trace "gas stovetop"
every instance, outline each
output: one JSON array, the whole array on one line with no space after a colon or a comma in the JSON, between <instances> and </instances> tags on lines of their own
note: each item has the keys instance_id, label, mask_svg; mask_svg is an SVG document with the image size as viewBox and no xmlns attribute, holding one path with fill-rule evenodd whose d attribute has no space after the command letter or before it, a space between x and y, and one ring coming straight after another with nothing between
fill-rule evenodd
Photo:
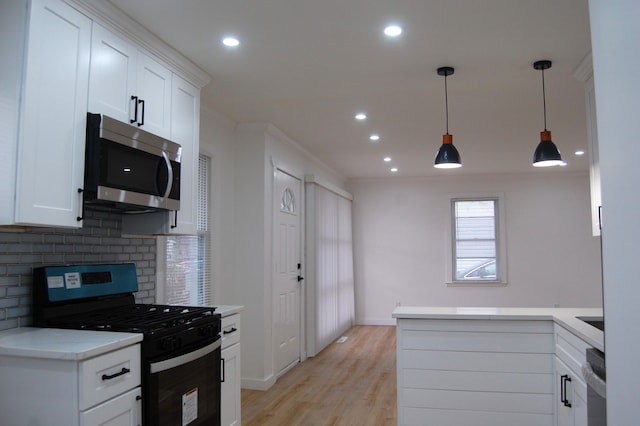
<instances>
[{"instance_id":1,"label":"gas stovetop","mask_svg":"<svg viewBox=\"0 0 640 426\"><path fill-rule=\"evenodd\" d=\"M171 329L195 326L207 320L214 315L215 308L146 304L130 304L111 309L94 310L80 314L70 315L52 319L48 322L59 327L82 329L133 332L139 332L151 335Z\"/></svg>"},{"instance_id":2,"label":"gas stovetop","mask_svg":"<svg viewBox=\"0 0 640 426\"><path fill-rule=\"evenodd\" d=\"M146 304L136 304L133 294L138 290L138 285L135 264L70 265L41 267L34 270L34 326L47 327L144 333L143 353L150 357L184 350L218 338L220 331L220 314L216 314L214 307L204 307Z\"/></svg>"}]
</instances>

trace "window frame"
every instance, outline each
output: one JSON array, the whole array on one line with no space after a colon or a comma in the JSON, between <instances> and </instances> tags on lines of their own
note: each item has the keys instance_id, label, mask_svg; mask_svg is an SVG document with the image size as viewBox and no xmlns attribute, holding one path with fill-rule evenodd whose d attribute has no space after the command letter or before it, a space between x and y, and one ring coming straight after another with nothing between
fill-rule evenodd
<instances>
[{"instance_id":1,"label":"window frame","mask_svg":"<svg viewBox=\"0 0 640 426\"><path fill-rule=\"evenodd\" d=\"M211 205L212 195L211 179L213 164L213 156L206 153L200 152L198 161L205 160L205 177L200 176L196 182L198 186L198 198L197 203L199 211L204 209L204 221L200 222L202 218L198 213L197 232L192 235L182 235L174 234L157 236L156 253L156 286L155 299L157 304L176 304L166 299L167 281L167 246L169 238L184 237L195 238L195 245L199 247L197 257L204 255L206 281L204 283L198 278L198 303L189 303L190 306L211 306L215 297L215 280L213 267L213 245ZM205 200L199 199L203 190L207 193L204 196ZM204 178L206 180L200 188L200 180ZM202 285L207 287L201 294ZM199 249L202 244L204 251ZM197 268L202 267L198 262Z\"/></svg>"},{"instance_id":2,"label":"window frame","mask_svg":"<svg viewBox=\"0 0 640 426\"><path fill-rule=\"evenodd\" d=\"M505 286L508 284L507 275L506 225L505 202L505 198L504 193L488 193L468 194L450 194L448 198L448 211L447 216L448 220L446 244L447 248L446 261L446 286L452 286L488 287ZM457 280L455 272L456 263L455 258L456 254L455 249L455 205L455 201L486 201L493 200L496 204L495 214L496 250L496 280Z\"/></svg>"}]
</instances>

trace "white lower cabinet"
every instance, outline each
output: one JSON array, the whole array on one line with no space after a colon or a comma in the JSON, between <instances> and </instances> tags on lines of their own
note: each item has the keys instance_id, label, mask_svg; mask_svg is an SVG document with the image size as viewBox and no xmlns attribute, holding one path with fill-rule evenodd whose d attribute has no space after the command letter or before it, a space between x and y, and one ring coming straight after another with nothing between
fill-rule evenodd
<instances>
[{"instance_id":1,"label":"white lower cabinet","mask_svg":"<svg viewBox=\"0 0 640 426\"><path fill-rule=\"evenodd\" d=\"M241 425L241 389L240 366L240 314L235 314L222 318L222 349L221 354L223 366L223 381L221 384L221 426L237 425Z\"/></svg>"},{"instance_id":2,"label":"white lower cabinet","mask_svg":"<svg viewBox=\"0 0 640 426\"><path fill-rule=\"evenodd\" d=\"M552 321L464 320L397 319L397 357L398 425L479 426L554 426L553 403L553 368L554 356L553 325Z\"/></svg>"},{"instance_id":3,"label":"white lower cabinet","mask_svg":"<svg viewBox=\"0 0 640 426\"><path fill-rule=\"evenodd\" d=\"M15 426L46 426L50 425L81 426L107 425L114 426L141 426L141 377L140 344L135 344L112 350L107 349L113 345L108 332L92 332L71 330L39 329L18 329L0 335L0 424ZM117 333L114 343L126 333ZM106 353L102 353L102 347L106 347Z\"/></svg>"},{"instance_id":4,"label":"white lower cabinet","mask_svg":"<svg viewBox=\"0 0 640 426\"><path fill-rule=\"evenodd\" d=\"M554 395L557 426L587 426L587 387L580 374L573 371L557 357L555 359L555 388Z\"/></svg>"},{"instance_id":5,"label":"white lower cabinet","mask_svg":"<svg viewBox=\"0 0 640 426\"><path fill-rule=\"evenodd\" d=\"M556 421L556 426L587 426L587 388L581 370L586 361L586 349L591 346L562 327L555 324L555 349L556 353L554 367L555 373L554 394Z\"/></svg>"},{"instance_id":6,"label":"white lower cabinet","mask_svg":"<svg viewBox=\"0 0 640 426\"><path fill-rule=\"evenodd\" d=\"M102 426L141 425L141 409L140 405L141 397L141 388L138 387L97 406L80 413L80 426L91 426L100 425Z\"/></svg>"}]
</instances>

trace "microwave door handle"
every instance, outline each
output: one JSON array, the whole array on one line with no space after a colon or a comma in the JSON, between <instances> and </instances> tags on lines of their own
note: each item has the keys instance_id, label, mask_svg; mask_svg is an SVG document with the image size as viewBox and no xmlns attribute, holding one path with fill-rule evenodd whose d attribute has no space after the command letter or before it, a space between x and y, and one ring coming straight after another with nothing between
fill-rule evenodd
<instances>
[{"instance_id":1,"label":"microwave door handle","mask_svg":"<svg viewBox=\"0 0 640 426\"><path fill-rule=\"evenodd\" d=\"M166 168L167 166L168 176L168 180L166 189L164 194L162 198L163 203L168 197L171 191L173 182L173 172L171 164L166 152L162 151L162 156L165 162Z\"/></svg>"}]
</instances>

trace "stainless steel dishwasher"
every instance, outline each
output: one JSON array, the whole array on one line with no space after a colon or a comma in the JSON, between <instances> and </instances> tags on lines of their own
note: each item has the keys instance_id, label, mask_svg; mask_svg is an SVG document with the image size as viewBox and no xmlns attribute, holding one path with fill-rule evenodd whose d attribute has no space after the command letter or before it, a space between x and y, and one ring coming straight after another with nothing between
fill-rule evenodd
<instances>
[{"instance_id":1,"label":"stainless steel dishwasher","mask_svg":"<svg viewBox=\"0 0 640 426\"><path fill-rule=\"evenodd\" d=\"M586 357L587 363L583 367L583 376L587 385L587 399L588 421L588 426L606 426L607 422L606 413L606 381L605 354L599 350L594 348L590 348L586 350Z\"/></svg>"}]
</instances>

